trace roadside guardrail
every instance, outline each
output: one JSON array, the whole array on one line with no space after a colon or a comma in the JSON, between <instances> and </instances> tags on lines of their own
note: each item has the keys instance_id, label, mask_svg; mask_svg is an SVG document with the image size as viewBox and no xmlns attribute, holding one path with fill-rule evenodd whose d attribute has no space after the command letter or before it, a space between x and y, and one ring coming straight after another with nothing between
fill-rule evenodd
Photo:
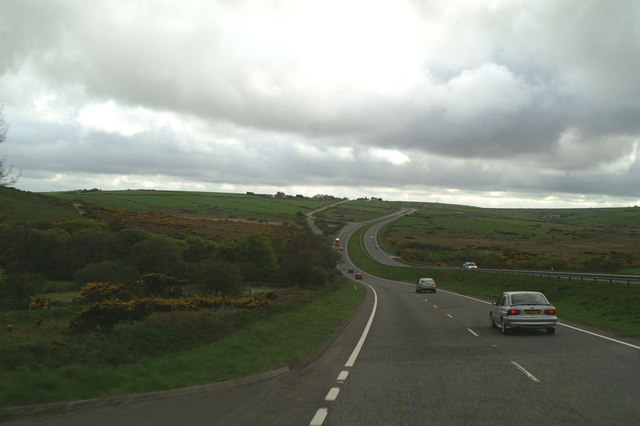
<instances>
[{"instance_id":1,"label":"roadside guardrail","mask_svg":"<svg viewBox=\"0 0 640 426\"><path fill-rule=\"evenodd\" d=\"M471 272L493 273L498 274L535 276L551 278L562 278L572 280L589 281L593 280L595 282L602 281L606 281L610 283L615 282L621 282L629 284L635 284L640 283L640 276L636 275L605 274L587 273L574 273L566 272L544 271L513 270L493 269L476 269L472 270L461 268L458 269Z\"/></svg>"}]
</instances>

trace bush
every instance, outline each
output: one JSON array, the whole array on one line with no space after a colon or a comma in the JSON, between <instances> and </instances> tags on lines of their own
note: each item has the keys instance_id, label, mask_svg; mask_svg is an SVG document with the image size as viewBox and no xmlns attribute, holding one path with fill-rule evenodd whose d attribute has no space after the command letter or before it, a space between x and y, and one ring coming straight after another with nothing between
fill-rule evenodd
<instances>
[{"instance_id":1,"label":"bush","mask_svg":"<svg viewBox=\"0 0 640 426\"><path fill-rule=\"evenodd\" d=\"M33 295L41 288L44 283L44 279L38 274L13 272L3 274L0 280L0 310L10 310L27 309Z\"/></svg>"},{"instance_id":2,"label":"bush","mask_svg":"<svg viewBox=\"0 0 640 426\"><path fill-rule=\"evenodd\" d=\"M93 283L88 283L81 289L80 294L83 300L87 303L100 303L112 300L126 300L130 299L124 286L120 284L114 284L107 282L106 283L100 282L91 282Z\"/></svg>"},{"instance_id":3,"label":"bush","mask_svg":"<svg viewBox=\"0 0 640 426\"><path fill-rule=\"evenodd\" d=\"M241 294L243 289L242 282L242 274L239 268L236 264L222 260L206 259L202 261L192 265L188 275L190 282L194 284L195 288L199 291L206 294L224 296L235 296Z\"/></svg>"},{"instance_id":4,"label":"bush","mask_svg":"<svg viewBox=\"0 0 640 426\"><path fill-rule=\"evenodd\" d=\"M73 276L74 281L80 285L91 282L109 282L122 283L133 282L138 279L139 275L135 268L125 265L118 261L103 261L101 262L89 264L76 272Z\"/></svg>"},{"instance_id":5,"label":"bush","mask_svg":"<svg viewBox=\"0 0 640 426\"><path fill-rule=\"evenodd\" d=\"M131 292L133 297L173 298L178 298L182 297L184 290L183 290L187 282L176 278L172 276L156 273L150 273L143 276L140 280L135 283Z\"/></svg>"},{"instance_id":6,"label":"bush","mask_svg":"<svg viewBox=\"0 0 640 426\"><path fill-rule=\"evenodd\" d=\"M175 276L184 277L186 266L182 257L183 245L173 239L166 237L159 237L155 236L141 241L133 245L131 249L131 254L132 260L138 271L142 273L160 273Z\"/></svg>"},{"instance_id":7,"label":"bush","mask_svg":"<svg viewBox=\"0 0 640 426\"><path fill-rule=\"evenodd\" d=\"M34 310L44 310L51 309L52 307L52 300L49 296L43 295L38 295L33 302L29 304L29 309Z\"/></svg>"},{"instance_id":8,"label":"bush","mask_svg":"<svg viewBox=\"0 0 640 426\"><path fill-rule=\"evenodd\" d=\"M198 310L202 308L214 309L225 306L248 309L262 308L271 305L271 301L265 296L259 297L246 297L238 299L229 299L213 296L199 296L183 300L177 299L158 299L148 298L131 300L127 302L122 302L117 299L108 300L98 303L78 312L70 322L69 328L76 332L86 332L94 330L109 331L122 322L142 321L154 312L168 312L182 310ZM271 294L270 298L275 297Z\"/></svg>"},{"instance_id":9,"label":"bush","mask_svg":"<svg viewBox=\"0 0 640 426\"><path fill-rule=\"evenodd\" d=\"M77 332L83 332L98 329L102 331L110 331L118 324L125 321L131 321L131 313L127 305L117 300L107 300L107 301L95 304L90 307L78 312L74 318L70 321L70 329Z\"/></svg>"}]
</instances>

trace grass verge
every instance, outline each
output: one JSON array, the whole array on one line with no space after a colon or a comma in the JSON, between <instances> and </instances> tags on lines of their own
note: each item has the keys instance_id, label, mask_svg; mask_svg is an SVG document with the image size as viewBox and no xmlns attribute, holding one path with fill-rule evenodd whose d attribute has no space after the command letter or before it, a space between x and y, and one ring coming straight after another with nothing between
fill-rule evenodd
<instances>
[{"instance_id":1,"label":"grass verge","mask_svg":"<svg viewBox=\"0 0 640 426\"><path fill-rule=\"evenodd\" d=\"M594 282L512 275L491 274L478 271L452 271L414 267L394 267L381 264L375 261L363 251L362 240L366 226L353 233L348 249L350 258L359 268L377 276L388 279L414 283L421 277L433 277L440 288L495 301L504 291L515 290L541 291L557 307L560 317L612 331L621 335L640 336L640 285L632 285L617 283Z\"/></svg>"},{"instance_id":2,"label":"grass verge","mask_svg":"<svg viewBox=\"0 0 640 426\"><path fill-rule=\"evenodd\" d=\"M339 285L337 289L324 292L311 300L292 304L293 308L288 310L277 310L267 315L256 315L240 329L214 342L185 350L172 352L162 356L153 356L126 363L121 359L111 361L114 365L109 365L109 358L103 359L98 365L85 362L65 363L57 367L37 368L32 365L0 370L0 381L2 388L0 395L0 407L5 407L59 401L85 399L98 397L173 389L227 380L267 371L286 365L296 364L313 355L327 339L340 328L362 302L366 293L365 288L361 285L354 286L350 283ZM144 341L142 334L123 327L121 336L129 336L126 346L134 343L145 346L151 344Z\"/></svg>"}]
</instances>

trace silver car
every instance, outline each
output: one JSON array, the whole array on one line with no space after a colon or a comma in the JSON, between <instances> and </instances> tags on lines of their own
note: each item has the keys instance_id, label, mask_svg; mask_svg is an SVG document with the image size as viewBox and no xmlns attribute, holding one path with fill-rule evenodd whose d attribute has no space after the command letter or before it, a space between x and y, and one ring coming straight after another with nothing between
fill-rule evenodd
<instances>
[{"instance_id":1,"label":"silver car","mask_svg":"<svg viewBox=\"0 0 640 426\"><path fill-rule=\"evenodd\" d=\"M431 278L420 278L419 282L416 285L416 293L419 293L425 291L430 291L434 293L436 293L436 285L435 281Z\"/></svg>"},{"instance_id":2,"label":"silver car","mask_svg":"<svg viewBox=\"0 0 640 426\"><path fill-rule=\"evenodd\" d=\"M557 321L557 313L555 308L542 293L530 291L510 291L502 294L498 301L493 303L489 315L491 328L500 327L503 334L507 333L508 329L517 327L546 329L547 334L554 334Z\"/></svg>"}]
</instances>

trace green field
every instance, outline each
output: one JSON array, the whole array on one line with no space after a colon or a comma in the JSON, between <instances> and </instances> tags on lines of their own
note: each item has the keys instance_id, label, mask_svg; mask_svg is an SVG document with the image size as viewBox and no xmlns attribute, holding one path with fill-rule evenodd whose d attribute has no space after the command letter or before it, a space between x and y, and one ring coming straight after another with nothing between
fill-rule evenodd
<instances>
[{"instance_id":1,"label":"green field","mask_svg":"<svg viewBox=\"0 0 640 426\"><path fill-rule=\"evenodd\" d=\"M70 220L80 218L80 214L76 210L70 202L64 201L38 194L21 191L11 188L0 186L0 223L7 222L5 223L25 222L43 220Z\"/></svg>"},{"instance_id":2,"label":"green field","mask_svg":"<svg viewBox=\"0 0 640 426\"><path fill-rule=\"evenodd\" d=\"M397 211L403 208L416 204L414 203L368 200L352 200L326 209L316 214L317 218L342 222L360 222L377 218Z\"/></svg>"},{"instance_id":3,"label":"green field","mask_svg":"<svg viewBox=\"0 0 640 426\"><path fill-rule=\"evenodd\" d=\"M119 325L110 332L68 333L69 320L81 306L74 305L79 294L76 282L47 278L40 288L58 304L52 311L20 310L0 312L0 407L176 388L240 377L303 361L344 324L364 298L365 288L350 281L333 280L333 284L311 290L290 286L275 288L280 297L270 309L154 313L145 321ZM639 210L634 208L549 210L491 209L433 203L414 203L371 200L343 201L316 214L330 242L346 222L371 220L408 207L418 211L383 228L380 237L382 247L416 264L479 262L481 269L494 262L503 266L553 266L598 267L608 264L592 261L599 258L611 259L630 273L638 272ZM162 215L267 221L276 225L294 221L307 212L335 204L339 200L281 199L252 195L158 191L95 191L39 195L0 187L0 225L8 229L21 223L32 222L33 234L66 242L68 235L50 230L92 226L74 238L103 235L108 227L97 219L80 219L79 209L88 204L147 214L160 219L144 222L152 228L166 222ZM640 336L640 286L443 270L417 267L395 268L375 263L361 250L362 229L349 244L350 256L360 269L381 277L412 283L424 275L435 278L440 288L493 300L503 291L517 288L543 291L558 308L560 317L607 329L621 335Z\"/></svg>"},{"instance_id":4,"label":"green field","mask_svg":"<svg viewBox=\"0 0 640 426\"><path fill-rule=\"evenodd\" d=\"M127 211L181 215L209 216L219 218L239 218L253 220L264 220L274 221L291 220L301 213L305 213L336 202L336 200L323 200L303 198L278 198L255 195L199 192L142 190L128 190L124 191L57 192L45 195L62 200L94 204Z\"/></svg>"},{"instance_id":5,"label":"green field","mask_svg":"<svg viewBox=\"0 0 640 426\"><path fill-rule=\"evenodd\" d=\"M490 209L424 203L415 214L401 218L384 228L380 242L386 250L411 263L446 266L459 266L466 261L475 261L480 267L510 269L556 270L582 272L603 272L634 274L640 273L640 244L636 244L640 237L640 208L552 210Z\"/></svg>"},{"instance_id":6,"label":"green field","mask_svg":"<svg viewBox=\"0 0 640 426\"><path fill-rule=\"evenodd\" d=\"M326 340L341 327L362 301L366 292L363 286L350 283L311 292L283 288L278 302L271 308L250 311L225 309L212 311L157 313L144 322L119 326L110 333L97 333L74 335L67 333L69 318L78 307L45 311L27 311L0 313L1 324L12 323L13 331L0 330L0 357L2 361L0 368L0 408L29 404L171 389L216 382L258 373L285 366L293 366L311 357ZM40 327L34 328L37 319L43 320Z\"/></svg>"},{"instance_id":7,"label":"green field","mask_svg":"<svg viewBox=\"0 0 640 426\"><path fill-rule=\"evenodd\" d=\"M414 267L390 267L376 262L362 250L362 240L366 226L354 233L349 245L349 256L358 267L372 274L388 279L414 283L421 277L431 277L435 279L439 288L492 300L496 300L504 291L523 290L539 291L545 294L558 309L560 317L569 319L616 332L623 335L640 336L640 285L619 283L570 281L565 279L483 273L479 271L452 271Z\"/></svg>"}]
</instances>

